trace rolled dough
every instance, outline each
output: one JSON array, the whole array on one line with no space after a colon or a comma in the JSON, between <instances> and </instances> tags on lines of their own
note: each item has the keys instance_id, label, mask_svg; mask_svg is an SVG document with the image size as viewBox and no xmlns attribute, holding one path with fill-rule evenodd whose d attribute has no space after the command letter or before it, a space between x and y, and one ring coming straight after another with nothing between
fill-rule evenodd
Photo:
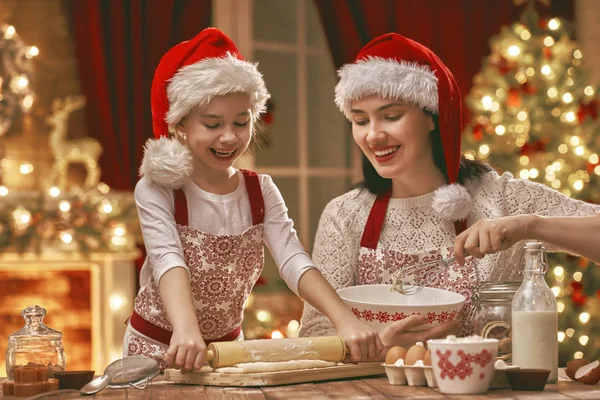
<instances>
[{"instance_id":1,"label":"rolled dough","mask_svg":"<svg viewBox=\"0 0 600 400\"><path fill-rule=\"evenodd\" d=\"M274 362L263 362L243 363L237 364L232 367L223 367L215 369L215 372L223 373L240 374L250 373L273 372L292 370L308 369L328 367L337 365L337 363L328 361L318 360L290 360L292 361Z\"/></svg>"}]
</instances>

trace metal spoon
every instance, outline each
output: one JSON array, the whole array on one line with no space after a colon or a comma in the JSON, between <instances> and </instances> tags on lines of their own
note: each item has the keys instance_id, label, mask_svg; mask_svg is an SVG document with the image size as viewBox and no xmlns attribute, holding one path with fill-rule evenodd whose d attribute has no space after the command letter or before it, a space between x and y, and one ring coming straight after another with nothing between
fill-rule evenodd
<instances>
[{"instance_id":1,"label":"metal spoon","mask_svg":"<svg viewBox=\"0 0 600 400\"><path fill-rule=\"evenodd\" d=\"M80 389L80 393L86 395L94 394L99 392L108 386L112 378L108 375L103 375L94 379L85 385Z\"/></svg>"}]
</instances>

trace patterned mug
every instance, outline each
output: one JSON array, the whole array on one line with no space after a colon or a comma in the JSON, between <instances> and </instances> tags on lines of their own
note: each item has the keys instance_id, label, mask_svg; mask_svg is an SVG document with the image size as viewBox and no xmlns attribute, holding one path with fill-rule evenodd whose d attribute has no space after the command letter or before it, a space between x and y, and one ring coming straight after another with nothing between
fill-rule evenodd
<instances>
[{"instance_id":1,"label":"patterned mug","mask_svg":"<svg viewBox=\"0 0 600 400\"><path fill-rule=\"evenodd\" d=\"M457 338L450 336L445 339L434 339L426 341L431 354L433 372L438 384L440 392L447 394L479 394L487 392L495 373L494 364L498 351L498 339L486 339L475 336L464 338Z\"/></svg>"}]
</instances>

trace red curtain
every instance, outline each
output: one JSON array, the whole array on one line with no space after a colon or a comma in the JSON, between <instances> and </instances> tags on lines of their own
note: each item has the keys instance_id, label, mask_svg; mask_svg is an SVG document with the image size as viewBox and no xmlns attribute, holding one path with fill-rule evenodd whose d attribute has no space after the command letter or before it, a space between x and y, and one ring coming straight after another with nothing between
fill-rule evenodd
<instances>
[{"instance_id":1,"label":"red curtain","mask_svg":"<svg viewBox=\"0 0 600 400\"><path fill-rule=\"evenodd\" d=\"M428 46L440 57L453 73L458 82L463 97L468 93L473 76L480 70L482 58L490 53L489 39L500 31L500 27L516 22L524 6L517 7L512 0L318 0L314 0L319 12L320 16L336 68L353 61L362 46L375 37L390 32L396 32ZM574 16L574 0L555 0L550 3L550 7L538 4L538 11L542 17L556 16L572 20Z\"/></svg>"},{"instance_id":2,"label":"red curtain","mask_svg":"<svg viewBox=\"0 0 600 400\"><path fill-rule=\"evenodd\" d=\"M137 171L143 155L143 144L152 134L150 103L150 89L154 71L162 55L174 44L191 38L211 22L212 0L130 0L124 1L102 0L69 0L69 8L82 91L88 101L86 108L89 135L98 139L105 148L99 163L102 169L102 181L115 189L132 190L138 180Z\"/></svg>"}]
</instances>

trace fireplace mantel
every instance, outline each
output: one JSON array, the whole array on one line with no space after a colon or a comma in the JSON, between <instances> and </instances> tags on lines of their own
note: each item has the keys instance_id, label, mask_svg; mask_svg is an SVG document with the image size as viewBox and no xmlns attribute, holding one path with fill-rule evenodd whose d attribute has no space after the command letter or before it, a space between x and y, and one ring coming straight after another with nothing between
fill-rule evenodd
<instances>
[{"instance_id":1,"label":"fireplace mantel","mask_svg":"<svg viewBox=\"0 0 600 400\"><path fill-rule=\"evenodd\" d=\"M123 253L27 253L0 253L0 320L3 326L0 335L0 354L5 353L8 335L24 326L19 312L32 302L46 308L48 325L64 334L63 340L66 352L68 369L93 369L100 374L110 362L122 356L122 344L125 327L124 323L131 312L136 287L135 261L140 255L138 251ZM3 363L0 367L0 376L5 374ZM74 299L71 304L69 296ZM80 337L87 337L86 341Z\"/></svg>"}]
</instances>

